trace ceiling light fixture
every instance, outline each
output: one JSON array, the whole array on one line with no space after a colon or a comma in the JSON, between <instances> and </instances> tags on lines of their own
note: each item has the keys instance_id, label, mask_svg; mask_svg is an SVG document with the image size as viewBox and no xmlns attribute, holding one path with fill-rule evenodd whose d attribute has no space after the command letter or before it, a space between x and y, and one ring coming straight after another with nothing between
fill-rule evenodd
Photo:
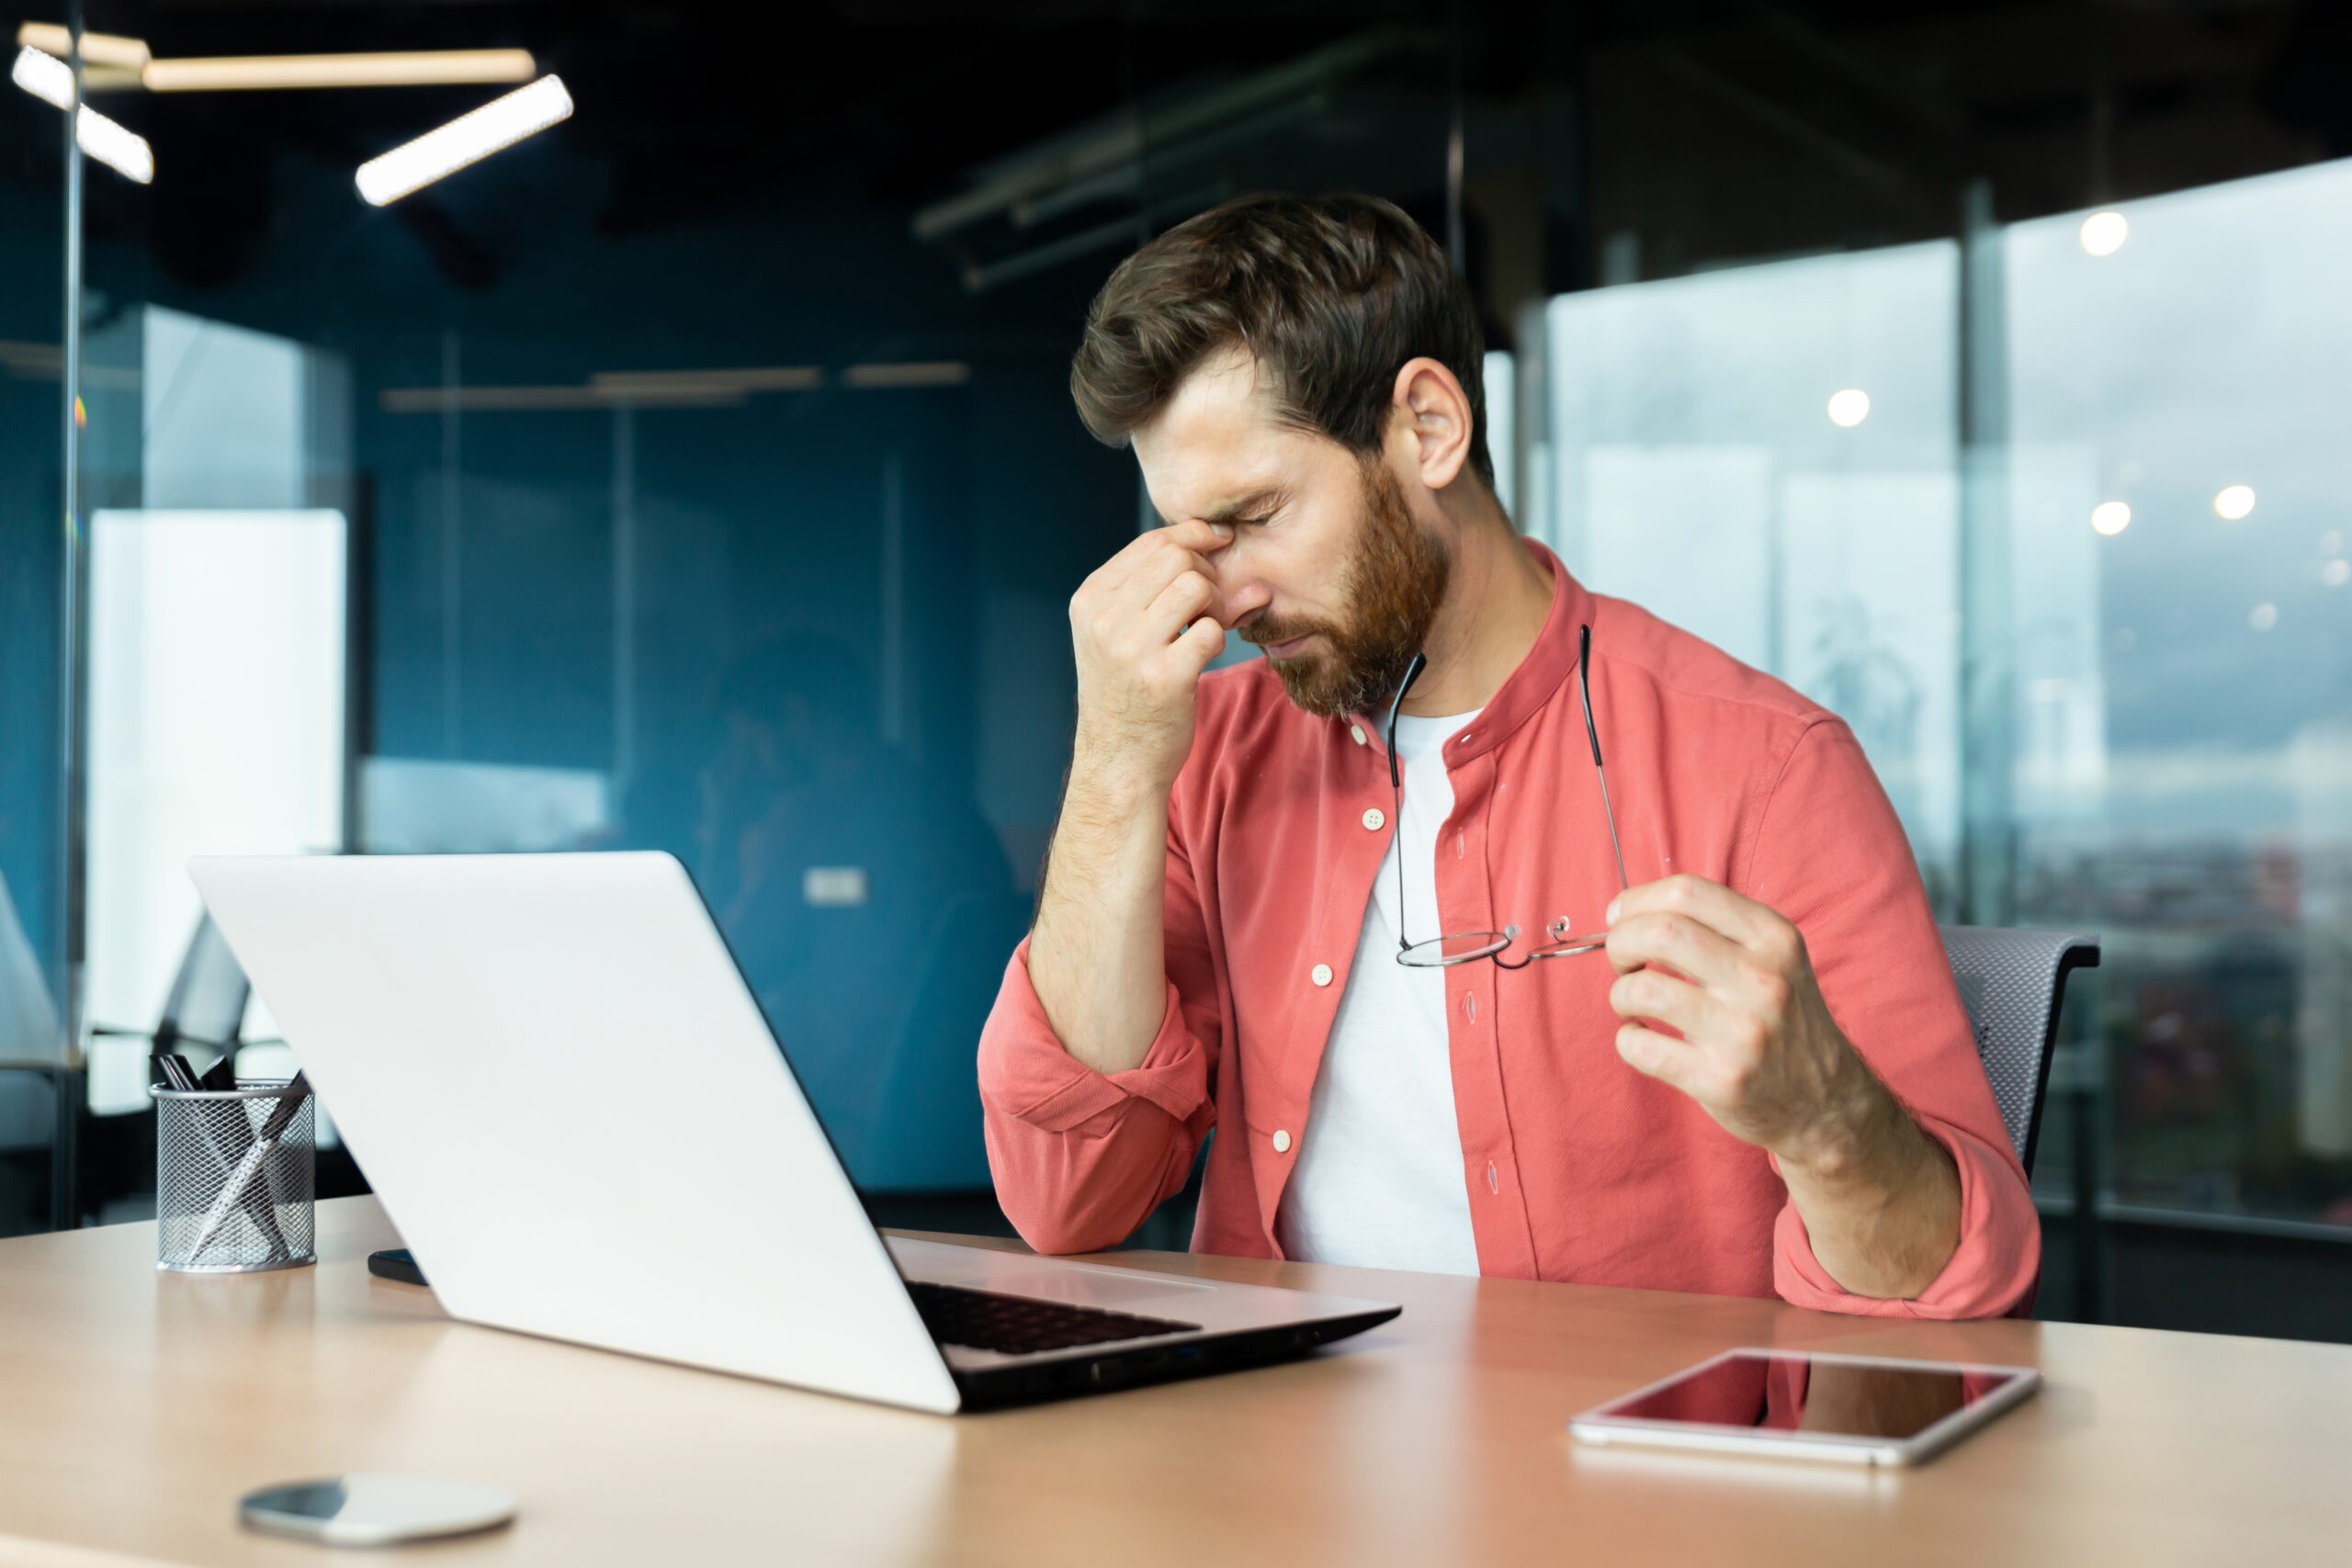
<instances>
[{"instance_id":1,"label":"ceiling light fixture","mask_svg":"<svg viewBox=\"0 0 2352 1568\"><path fill-rule=\"evenodd\" d=\"M14 83L33 96L61 109L71 109L74 101L74 82L72 68L62 60L28 44L21 48L12 66L11 77Z\"/></svg>"},{"instance_id":2,"label":"ceiling light fixture","mask_svg":"<svg viewBox=\"0 0 2352 1568\"><path fill-rule=\"evenodd\" d=\"M368 53L167 59L146 62L141 83L155 93L277 90L529 82L538 70L533 54L521 48Z\"/></svg>"},{"instance_id":3,"label":"ceiling light fixture","mask_svg":"<svg viewBox=\"0 0 2352 1568\"><path fill-rule=\"evenodd\" d=\"M1832 423L1842 428L1854 428L1865 421L1870 412L1871 401L1867 393L1861 389L1849 388L1836 392L1827 400L1826 412Z\"/></svg>"},{"instance_id":4,"label":"ceiling light fixture","mask_svg":"<svg viewBox=\"0 0 2352 1568\"><path fill-rule=\"evenodd\" d=\"M2242 484L2233 484L2225 487L2216 493L2212 504L2217 516L2228 521L2240 521L2249 515L2256 506L2256 493L2251 487Z\"/></svg>"},{"instance_id":5,"label":"ceiling light fixture","mask_svg":"<svg viewBox=\"0 0 2352 1568\"><path fill-rule=\"evenodd\" d=\"M148 45L141 39L113 35L85 32L80 39L80 54L86 64L119 67L136 71L145 66L151 58ZM27 22L17 30L17 42L62 60L70 59L74 50L74 35L67 28L55 24Z\"/></svg>"},{"instance_id":6,"label":"ceiling light fixture","mask_svg":"<svg viewBox=\"0 0 2352 1568\"><path fill-rule=\"evenodd\" d=\"M2100 502L2092 509L2090 520L2095 532L2106 536L2115 536L2125 531L2132 520L2132 511L2127 502L2118 500Z\"/></svg>"},{"instance_id":7,"label":"ceiling light fixture","mask_svg":"<svg viewBox=\"0 0 2352 1568\"><path fill-rule=\"evenodd\" d=\"M76 140L84 152L141 186L152 184L154 175L154 159L148 141L84 104L75 116Z\"/></svg>"},{"instance_id":8,"label":"ceiling light fixture","mask_svg":"<svg viewBox=\"0 0 2352 1568\"><path fill-rule=\"evenodd\" d=\"M740 388L704 385L673 387L665 390L616 391L593 385L538 385L389 388L379 393L379 407L390 413L539 412L607 410L626 406L657 406L684 408L736 407L750 395Z\"/></svg>"},{"instance_id":9,"label":"ceiling light fixture","mask_svg":"<svg viewBox=\"0 0 2352 1568\"><path fill-rule=\"evenodd\" d=\"M573 111L573 102L560 77L550 73L360 165L354 177L359 193L369 204L381 207L567 118Z\"/></svg>"},{"instance_id":10,"label":"ceiling light fixture","mask_svg":"<svg viewBox=\"0 0 2352 1568\"><path fill-rule=\"evenodd\" d=\"M589 378L589 386L614 396L656 394L677 389L711 389L752 392L809 390L821 386L824 373L818 367L762 367L598 372Z\"/></svg>"},{"instance_id":11,"label":"ceiling light fixture","mask_svg":"<svg viewBox=\"0 0 2352 1568\"><path fill-rule=\"evenodd\" d=\"M12 66L11 78L18 86L52 106L74 113L76 142L85 154L110 167L137 184L151 184L155 171L152 148L145 140L107 117L84 105L75 108L74 70L62 61L29 45L21 48Z\"/></svg>"},{"instance_id":12,"label":"ceiling light fixture","mask_svg":"<svg viewBox=\"0 0 2352 1568\"><path fill-rule=\"evenodd\" d=\"M866 389L892 389L959 385L970 378L970 366L960 361L875 363L849 366L841 376L844 386Z\"/></svg>"}]
</instances>

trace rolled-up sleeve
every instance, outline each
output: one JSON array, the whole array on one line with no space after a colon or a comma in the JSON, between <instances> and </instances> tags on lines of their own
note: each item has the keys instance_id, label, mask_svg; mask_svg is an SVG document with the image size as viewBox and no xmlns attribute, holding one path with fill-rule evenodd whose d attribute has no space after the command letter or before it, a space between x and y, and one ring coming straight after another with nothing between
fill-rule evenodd
<instances>
[{"instance_id":1,"label":"rolled-up sleeve","mask_svg":"<svg viewBox=\"0 0 2352 1568\"><path fill-rule=\"evenodd\" d=\"M1029 977L1027 940L1014 951L978 1044L978 1076L987 1149L999 1202L1024 1240L1042 1253L1084 1252L1116 1246L1184 1183L1195 1153L1214 1122L1214 1077L1220 1035L1215 975L1207 949L1204 918L1184 856L1171 841L1163 903L1167 997L1159 1029L1137 1067L1105 1075L1072 1057L1048 1020Z\"/></svg>"},{"instance_id":2,"label":"rolled-up sleeve","mask_svg":"<svg viewBox=\"0 0 2352 1568\"><path fill-rule=\"evenodd\" d=\"M2020 1314L2030 1306L2041 1261L2040 1226L2024 1171L2007 1135L1906 837L1874 773L1845 723L1824 717L1803 732L1762 810L1745 889L1798 926L1826 1002L1845 1035L1920 1126L1950 1153L1958 1172L1961 1208L1959 1243L1942 1270L1917 1297L1897 1300L1860 1296L1841 1288L1815 1258L1794 1202L1784 1204L1774 1225L1774 1289L1792 1304L1849 1314L1953 1319Z\"/></svg>"}]
</instances>

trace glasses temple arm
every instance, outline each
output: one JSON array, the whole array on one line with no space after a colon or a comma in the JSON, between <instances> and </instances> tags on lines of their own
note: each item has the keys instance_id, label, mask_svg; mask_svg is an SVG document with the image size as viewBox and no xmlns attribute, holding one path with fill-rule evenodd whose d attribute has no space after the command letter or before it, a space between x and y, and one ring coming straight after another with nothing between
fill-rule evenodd
<instances>
[{"instance_id":1,"label":"glasses temple arm","mask_svg":"<svg viewBox=\"0 0 2352 1568\"><path fill-rule=\"evenodd\" d=\"M1601 731L1592 726L1592 626L1580 625L1576 650L1576 682L1585 700L1585 739L1592 742L1592 775L1601 780L1601 815L1609 818L1609 849L1618 860L1618 889L1633 887L1633 878L1625 874L1625 851L1616 838L1616 807L1609 804L1609 770L1601 766Z\"/></svg>"},{"instance_id":2,"label":"glasses temple arm","mask_svg":"<svg viewBox=\"0 0 2352 1568\"><path fill-rule=\"evenodd\" d=\"M1621 890L1628 888L1630 885L1626 873L1612 808L1611 803L1604 771L1597 765L1596 770L1603 800L1605 817L1607 820L1621 882Z\"/></svg>"},{"instance_id":3,"label":"glasses temple arm","mask_svg":"<svg viewBox=\"0 0 2352 1568\"><path fill-rule=\"evenodd\" d=\"M1405 696L1426 666L1426 657L1417 652L1408 663L1388 710L1386 731L1387 761L1392 782L1392 844L1396 864L1397 885L1397 927L1400 954L1409 948L1405 915L1405 882L1401 832L1401 772L1396 746L1396 722Z\"/></svg>"}]
</instances>

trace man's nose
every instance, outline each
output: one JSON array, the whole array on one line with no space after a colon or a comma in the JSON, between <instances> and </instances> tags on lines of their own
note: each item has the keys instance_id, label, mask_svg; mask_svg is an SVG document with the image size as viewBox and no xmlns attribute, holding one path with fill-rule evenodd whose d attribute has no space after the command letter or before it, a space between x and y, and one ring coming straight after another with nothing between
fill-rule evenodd
<instances>
[{"instance_id":1,"label":"man's nose","mask_svg":"<svg viewBox=\"0 0 2352 1568\"><path fill-rule=\"evenodd\" d=\"M1218 587L1224 604L1226 623L1229 627L1242 625L1271 604L1272 589L1260 581L1238 577L1220 567Z\"/></svg>"}]
</instances>

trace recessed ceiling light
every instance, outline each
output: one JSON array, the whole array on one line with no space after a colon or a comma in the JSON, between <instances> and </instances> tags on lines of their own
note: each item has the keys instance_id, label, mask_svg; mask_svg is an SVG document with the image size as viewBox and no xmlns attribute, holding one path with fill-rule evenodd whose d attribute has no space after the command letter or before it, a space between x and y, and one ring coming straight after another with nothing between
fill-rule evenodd
<instances>
[{"instance_id":1,"label":"recessed ceiling light","mask_svg":"<svg viewBox=\"0 0 2352 1568\"><path fill-rule=\"evenodd\" d=\"M2132 520L2132 512L2127 502L2118 500L2100 502L2092 509L2090 519L2093 529L2102 536L2112 536L2121 534L2129 525Z\"/></svg>"},{"instance_id":2,"label":"recessed ceiling light","mask_svg":"<svg viewBox=\"0 0 2352 1568\"><path fill-rule=\"evenodd\" d=\"M2110 256L2120 249L2129 236L2129 225L2124 214L2109 209L2090 214L2082 222L2079 231L2079 242L2084 251L2094 257Z\"/></svg>"}]
</instances>

